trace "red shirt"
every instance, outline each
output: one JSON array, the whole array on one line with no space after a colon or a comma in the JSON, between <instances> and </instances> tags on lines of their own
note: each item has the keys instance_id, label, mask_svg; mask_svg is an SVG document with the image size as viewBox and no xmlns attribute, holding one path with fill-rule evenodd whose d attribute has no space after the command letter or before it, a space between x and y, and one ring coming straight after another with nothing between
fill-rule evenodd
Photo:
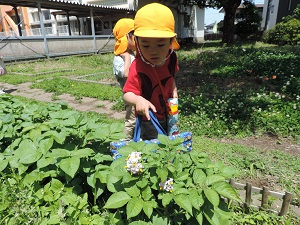
<instances>
[{"instance_id":1,"label":"red shirt","mask_svg":"<svg viewBox=\"0 0 300 225\"><path fill-rule=\"evenodd\" d=\"M143 97L149 101L155 106L157 111L156 115L159 120L166 118L166 111L165 104L168 98L173 98L173 85L175 73L179 70L176 53L174 51L167 60L164 65L157 67L153 67L147 64L137 55L130 68L128 78L124 87L123 90L124 93L128 92L132 92L137 95ZM161 86L161 88L158 82L159 79ZM161 89L162 86L163 92Z\"/></svg>"}]
</instances>

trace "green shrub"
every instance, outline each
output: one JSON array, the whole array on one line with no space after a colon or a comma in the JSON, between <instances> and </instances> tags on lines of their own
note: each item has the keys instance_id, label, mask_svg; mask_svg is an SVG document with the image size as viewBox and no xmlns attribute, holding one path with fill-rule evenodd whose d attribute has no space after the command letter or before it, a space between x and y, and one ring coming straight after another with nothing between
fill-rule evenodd
<instances>
[{"instance_id":1,"label":"green shrub","mask_svg":"<svg viewBox=\"0 0 300 225\"><path fill-rule=\"evenodd\" d=\"M267 43L281 45L299 45L300 43L300 20L294 18L286 22L283 22L276 24L276 26L269 30L264 33L263 37L263 41Z\"/></svg>"}]
</instances>

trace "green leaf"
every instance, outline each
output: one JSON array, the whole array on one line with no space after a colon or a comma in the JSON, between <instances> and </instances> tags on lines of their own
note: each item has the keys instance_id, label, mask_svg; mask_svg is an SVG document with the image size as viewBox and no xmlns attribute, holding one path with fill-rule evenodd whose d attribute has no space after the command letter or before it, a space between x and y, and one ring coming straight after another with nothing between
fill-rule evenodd
<instances>
[{"instance_id":1,"label":"green leaf","mask_svg":"<svg viewBox=\"0 0 300 225\"><path fill-rule=\"evenodd\" d=\"M114 193L109 197L109 198L106 203L104 207L104 208L111 209L116 209L121 207L125 205L131 198L126 192L122 191Z\"/></svg>"},{"instance_id":2,"label":"green leaf","mask_svg":"<svg viewBox=\"0 0 300 225\"><path fill-rule=\"evenodd\" d=\"M151 216L153 212L153 203L151 201L148 201L144 202L143 206L143 210L145 214L146 214L149 219L150 219Z\"/></svg>"},{"instance_id":3,"label":"green leaf","mask_svg":"<svg viewBox=\"0 0 300 225\"><path fill-rule=\"evenodd\" d=\"M23 180L23 183L26 185L32 185L34 182L41 181L45 178L48 177L57 175L55 171L49 171L45 173L46 172L41 172L37 170L35 170L31 172L26 174Z\"/></svg>"},{"instance_id":4,"label":"green leaf","mask_svg":"<svg viewBox=\"0 0 300 225\"><path fill-rule=\"evenodd\" d=\"M148 186L147 185L145 189L144 187L141 194L144 200L151 200L149 199L153 196L152 193L151 188Z\"/></svg>"},{"instance_id":5,"label":"green leaf","mask_svg":"<svg viewBox=\"0 0 300 225\"><path fill-rule=\"evenodd\" d=\"M127 183L125 186L124 184L124 188L127 193L132 197L138 197L140 194L140 190L137 186L136 184L132 186L127 187ZM129 183L132 184L132 182Z\"/></svg>"},{"instance_id":6,"label":"green leaf","mask_svg":"<svg viewBox=\"0 0 300 225\"><path fill-rule=\"evenodd\" d=\"M191 202L193 207L197 210L200 210L200 207L203 205L204 201L201 193L199 197L199 195L197 190L193 189L192 190L188 190L190 191L189 198Z\"/></svg>"},{"instance_id":7,"label":"green leaf","mask_svg":"<svg viewBox=\"0 0 300 225\"><path fill-rule=\"evenodd\" d=\"M189 171L187 170L185 170L183 171L176 176L176 181L184 181L188 179L189 175Z\"/></svg>"},{"instance_id":8,"label":"green leaf","mask_svg":"<svg viewBox=\"0 0 300 225\"><path fill-rule=\"evenodd\" d=\"M21 132L22 134L28 131L30 131L30 130L35 128L35 125L31 123L27 124L26 125L27 126L24 126L25 124L26 123L21 123L23 124L19 124L23 126L25 127L23 128ZM33 125L30 125L31 124Z\"/></svg>"},{"instance_id":9,"label":"green leaf","mask_svg":"<svg viewBox=\"0 0 300 225\"><path fill-rule=\"evenodd\" d=\"M190 194L190 190L188 190L188 189L184 187L182 189L179 185L178 187L177 184L174 184L173 188L174 186L174 194L176 195L181 194L185 194L189 195Z\"/></svg>"},{"instance_id":10,"label":"green leaf","mask_svg":"<svg viewBox=\"0 0 300 225\"><path fill-rule=\"evenodd\" d=\"M59 219L58 215L54 214L52 214L51 213L50 218L47 222L47 224L59 224L60 223L60 219Z\"/></svg>"},{"instance_id":11,"label":"green leaf","mask_svg":"<svg viewBox=\"0 0 300 225\"><path fill-rule=\"evenodd\" d=\"M35 140L39 137L41 136L41 132L40 128L36 127L38 128L31 129L29 132L29 135L30 139L34 141Z\"/></svg>"},{"instance_id":12,"label":"green leaf","mask_svg":"<svg viewBox=\"0 0 300 225\"><path fill-rule=\"evenodd\" d=\"M238 195L236 191L230 184L225 181L223 182L215 183L212 187L214 190L224 197L240 202L241 200Z\"/></svg>"},{"instance_id":13,"label":"green leaf","mask_svg":"<svg viewBox=\"0 0 300 225\"><path fill-rule=\"evenodd\" d=\"M222 220L227 220L231 219L234 213L233 212L221 210L220 208L216 207L214 210L216 214L218 214L221 219L222 217Z\"/></svg>"},{"instance_id":14,"label":"green leaf","mask_svg":"<svg viewBox=\"0 0 300 225\"><path fill-rule=\"evenodd\" d=\"M127 219L137 216L142 210L143 209L143 205L144 201L141 199L137 197L135 197L129 200L127 205L126 208Z\"/></svg>"},{"instance_id":15,"label":"green leaf","mask_svg":"<svg viewBox=\"0 0 300 225\"><path fill-rule=\"evenodd\" d=\"M203 183L204 183L206 179L206 175L203 171L202 169L195 169L193 173L193 179L194 183L198 184L203 185Z\"/></svg>"},{"instance_id":16,"label":"green leaf","mask_svg":"<svg viewBox=\"0 0 300 225\"><path fill-rule=\"evenodd\" d=\"M19 162L23 164L31 164L35 162L42 156L42 152L41 151L37 149L37 147L32 141L28 139L25 139L20 143L19 148L13 153L19 158Z\"/></svg>"},{"instance_id":17,"label":"green leaf","mask_svg":"<svg viewBox=\"0 0 300 225\"><path fill-rule=\"evenodd\" d=\"M137 177L131 175L131 173L127 172L123 174L122 181L124 183L128 183L132 181L136 181Z\"/></svg>"},{"instance_id":18,"label":"green leaf","mask_svg":"<svg viewBox=\"0 0 300 225\"><path fill-rule=\"evenodd\" d=\"M228 166L224 166L221 171L221 175L225 177L226 178L230 178L234 176L235 173L236 175L237 171L233 168Z\"/></svg>"},{"instance_id":19,"label":"green leaf","mask_svg":"<svg viewBox=\"0 0 300 225\"><path fill-rule=\"evenodd\" d=\"M4 170L7 166L8 164L8 160L6 159L4 159L4 157L2 153L0 153L0 172Z\"/></svg>"},{"instance_id":20,"label":"green leaf","mask_svg":"<svg viewBox=\"0 0 300 225\"><path fill-rule=\"evenodd\" d=\"M217 207L218 206L220 202L220 198L218 193L214 190L209 188L205 188L204 191L204 193L207 198L213 205Z\"/></svg>"},{"instance_id":21,"label":"green leaf","mask_svg":"<svg viewBox=\"0 0 300 225\"><path fill-rule=\"evenodd\" d=\"M158 140L159 140L161 144L168 146L171 144L172 140L170 140L170 138L168 136L160 134L158 134Z\"/></svg>"},{"instance_id":22,"label":"green leaf","mask_svg":"<svg viewBox=\"0 0 300 225\"><path fill-rule=\"evenodd\" d=\"M130 222L130 224L128 225L151 225L154 223L150 223L142 221L138 220L140 221L136 221Z\"/></svg>"},{"instance_id":23,"label":"green leaf","mask_svg":"<svg viewBox=\"0 0 300 225\"><path fill-rule=\"evenodd\" d=\"M153 152L154 151L158 149L158 144L154 143L151 143L147 144L143 147L142 152L144 153L148 153L148 154Z\"/></svg>"},{"instance_id":24,"label":"green leaf","mask_svg":"<svg viewBox=\"0 0 300 225\"><path fill-rule=\"evenodd\" d=\"M48 138L42 139L39 143L39 148L40 148L42 153L45 154L48 152L53 145L53 138L51 137L52 138Z\"/></svg>"},{"instance_id":25,"label":"green leaf","mask_svg":"<svg viewBox=\"0 0 300 225\"><path fill-rule=\"evenodd\" d=\"M120 190L121 189L123 189L123 185L121 183L122 177L118 176L113 175L115 174L110 173L109 175L108 173L107 182L107 189L111 192L116 192Z\"/></svg>"},{"instance_id":26,"label":"green leaf","mask_svg":"<svg viewBox=\"0 0 300 225\"><path fill-rule=\"evenodd\" d=\"M94 150L93 150L89 148L83 148L85 149L80 149L72 152L73 157L74 156L78 156L76 157L82 158L91 156L95 153Z\"/></svg>"},{"instance_id":27,"label":"green leaf","mask_svg":"<svg viewBox=\"0 0 300 225\"><path fill-rule=\"evenodd\" d=\"M176 146L180 147L182 142L184 141L184 138L178 137L177 137L173 140L172 140L171 144L172 146ZM185 151L186 149L186 148L182 146Z\"/></svg>"},{"instance_id":28,"label":"green leaf","mask_svg":"<svg viewBox=\"0 0 300 225\"><path fill-rule=\"evenodd\" d=\"M124 126L124 124L122 123L112 123L110 126L110 132L112 133L123 132Z\"/></svg>"},{"instance_id":29,"label":"green leaf","mask_svg":"<svg viewBox=\"0 0 300 225\"><path fill-rule=\"evenodd\" d=\"M55 164L57 160L57 159L53 157L49 157L45 158L47 157L44 157L40 158L37 162L37 168L44 168L48 166L49 165Z\"/></svg>"},{"instance_id":30,"label":"green leaf","mask_svg":"<svg viewBox=\"0 0 300 225\"><path fill-rule=\"evenodd\" d=\"M164 193L162 199L162 204L165 208L173 199L173 194L168 193Z\"/></svg>"},{"instance_id":31,"label":"green leaf","mask_svg":"<svg viewBox=\"0 0 300 225\"><path fill-rule=\"evenodd\" d=\"M51 151L49 151L46 155L46 157L53 158L62 158L69 157L71 156L71 152L68 150L62 148L60 149L51 149Z\"/></svg>"},{"instance_id":32,"label":"green leaf","mask_svg":"<svg viewBox=\"0 0 300 225\"><path fill-rule=\"evenodd\" d=\"M94 175L96 175L94 172L92 175L91 173L88 177L87 175L87 183L93 188L95 188L96 182L96 176Z\"/></svg>"},{"instance_id":33,"label":"green leaf","mask_svg":"<svg viewBox=\"0 0 300 225\"><path fill-rule=\"evenodd\" d=\"M200 225L204 224L203 223L203 216L202 212L197 210L196 214L195 212L196 216L195 214L196 219L199 224Z\"/></svg>"},{"instance_id":34,"label":"green leaf","mask_svg":"<svg viewBox=\"0 0 300 225\"><path fill-rule=\"evenodd\" d=\"M118 149L118 152L122 155L127 157L127 156L133 152L133 148L130 146L126 145Z\"/></svg>"},{"instance_id":35,"label":"green leaf","mask_svg":"<svg viewBox=\"0 0 300 225\"><path fill-rule=\"evenodd\" d=\"M49 190L44 190L44 200L48 202L51 202L55 200L55 199L53 194L54 193Z\"/></svg>"},{"instance_id":36,"label":"green leaf","mask_svg":"<svg viewBox=\"0 0 300 225\"><path fill-rule=\"evenodd\" d=\"M59 133L58 132L54 130L51 130L46 132L41 136L48 137L46 136L52 137L53 137L53 138L57 143L62 144L63 144L65 140L68 135L69 134L63 131Z\"/></svg>"},{"instance_id":37,"label":"green leaf","mask_svg":"<svg viewBox=\"0 0 300 225\"><path fill-rule=\"evenodd\" d=\"M219 175L214 174L212 175L208 175L205 181L206 185L209 186L217 182L224 181L225 179L224 177Z\"/></svg>"},{"instance_id":38,"label":"green leaf","mask_svg":"<svg viewBox=\"0 0 300 225\"><path fill-rule=\"evenodd\" d=\"M110 135L110 140L119 140L125 137L124 133L114 133Z\"/></svg>"},{"instance_id":39,"label":"green leaf","mask_svg":"<svg viewBox=\"0 0 300 225\"><path fill-rule=\"evenodd\" d=\"M158 167L156 170L157 175L159 179L163 182L167 179L168 175L168 170L166 168L162 168Z\"/></svg>"},{"instance_id":40,"label":"green leaf","mask_svg":"<svg viewBox=\"0 0 300 225\"><path fill-rule=\"evenodd\" d=\"M143 188L147 186L148 184L148 180L146 178L142 178L142 180L140 180L137 182L137 186L141 188Z\"/></svg>"},{"instance_id":41,"label":"green leaf","mask_svg":"<svg viewBox=\"0 0 300 225\"><path fill-rule=\"evenodd\" d=\"M174 200L176 203L178 205L185 210L191 215L193 215L192 208L192 204L189 199L187 195L184 194L174 195Z\"/></svg>"},{"instance_id":42,"label":"green leaf","mask_svg":"<svg viewBox=\"0 0 300 225\"><path fill-rule=\"evenodd\" d=\"M51 189L54 193L59 192L61 192L64 188L64 186L62 182L54 178L53 178L51 182Z\"/></svg>"},{"instance_id":43,"label":"green leaf","mask_svg":"<svg viewBox=\"0 0 300 225\"><path fill-rule=\"evenodd\" d=\"M59 167L68 175L72 178L74 178L75 175L78 170L78 169L80 165L80 158L75 156L73 157L62 159L59 163Z\"/></svg>"},{"instance_id":44,"label":"green leaf","mask_svg":"<svg viewBox=\"0 0 300 225\"><path fill-rule=\"evenodd\" d=\"M146 145L146 143L142 141L138 141L140 142L130 142L129 145L130 146L136 151L141 151Z\"/></svg>"},{"instance_id":45,"label":"green leaf","mask_svg":"<svg viewBox=\"0 0 300 225\"><path fill-rule=\"evenodd\" d=\"M170 224L167 217L163 217L159 215L153 215L152 224L155 225L170 225Z\"/></svg>"}]
</instances>

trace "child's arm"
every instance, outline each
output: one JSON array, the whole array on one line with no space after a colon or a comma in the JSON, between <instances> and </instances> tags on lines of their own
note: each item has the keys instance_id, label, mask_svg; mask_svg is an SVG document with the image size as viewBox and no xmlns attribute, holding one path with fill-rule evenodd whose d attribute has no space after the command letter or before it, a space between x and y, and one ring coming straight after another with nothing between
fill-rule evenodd
<instances>
[{"instance_id":1,"label":"child's arm","mask_svg":"<svg viewBox=\"0 0 300 225\"><path fill-rule=\"evenodd\" d=\"M173 84L173 98L178 98L177 87L174 79Z\"/></svg>"},{"instance_id":2,"label":"child's arm","mask_svg":"<svg viewBox=\"0 0 300 225\"><path fill-rule=\"evenodd\" d=\"M129 69L131 65L131 57L129 53L127 52L122 53L121 55L124 60L124 78L127 79L129 73Z\"/></svg>"},{"instance_id":3,"label":"child's arm","mask_svg":"<svg viewBox=\"0 0 300 225\"><path fill-rule=\"evenodd\" d=\"M153 110L153 112L156 112L156 108L155 107L152 103L141 96L136 95L132 92L126 92L123 97L125 102L130 105L135 106L136 112L140 115L146 116L147 119L150 120L149 109L149 108Z\"/></svg>"}]
</instances>

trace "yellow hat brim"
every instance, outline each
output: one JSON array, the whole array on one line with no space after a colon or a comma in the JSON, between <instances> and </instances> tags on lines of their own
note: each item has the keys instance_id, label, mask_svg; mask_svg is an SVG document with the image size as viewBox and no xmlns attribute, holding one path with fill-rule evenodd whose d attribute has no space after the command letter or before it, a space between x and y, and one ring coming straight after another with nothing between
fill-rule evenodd
<instances>
[{"instance_id":1,"label":"yellow hat brim","mask_svg":"<svg viewBox=\"0 0 300 225\"><path fill-rule=\"evenodd\" d=\"M121 38L117 40L116 39L116 43L114 49L114 53L115 55L119 55L123 53L127 50L128 44L127 36L126 35Z\"/></svg>"}]
</instances>

